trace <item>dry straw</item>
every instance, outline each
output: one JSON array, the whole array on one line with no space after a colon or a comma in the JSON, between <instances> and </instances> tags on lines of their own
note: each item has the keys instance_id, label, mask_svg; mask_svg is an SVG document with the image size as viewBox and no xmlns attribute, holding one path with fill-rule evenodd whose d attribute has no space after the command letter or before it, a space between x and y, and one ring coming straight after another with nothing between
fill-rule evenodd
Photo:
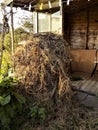
<instances>
[{"instance_id":1,"label":"dry straw","mask_svg":"<svg viewBox=\"0 0 98 130\"><path fill-rule=\"evenodd\" d=\"M42 126L37 126L36 130L66 130L98 130L95 128L97 121L98 118L91 118L94 116L90 116L90 112L88 112L88 110L83 107L80 108L79 103L79 101L75 100L72 97L73 93L70 86L70 81L68 75L69 66L70 62L68 45L66 41L64 41L60 35L58 35L50 33L40 33L42 34L37 34L33 36L32 40L28 41L27 41L22 45L17 48L15 55L15 69L16 75L20 80L19 90L25 90L26 94L31 95L30 97L33 97L33 101L31 98L31 104L36 104L40 102L47 106L47 113L51 113L47 118L45 124ZM30 126L30 124L27 125ZM48 122L48 127L47 125Z\"/></svg>"},{"instance_id":2,"label":"dry straw","mask_svg":"<svg viewBox=\"0 0 98 130\"><path fill-rule=\"evenodd\" d=\"M31 41L27 41L21 46L17 48L15 55L15 66L16 74L21 80L21 81L25 88L26 92L33 95L41 100L45 100L51 97L52 98L53 97L55 93L60 97L61 97L64 95L66 95L66 97L70 97L71 93L71 89L69 83L69 79L67 75L67 74L69 67L70 60L69 59L68 47L67 42L64 41L60 35L58 35L50 33L42 33L34 35Z\"/></svg>"}]
</instances>

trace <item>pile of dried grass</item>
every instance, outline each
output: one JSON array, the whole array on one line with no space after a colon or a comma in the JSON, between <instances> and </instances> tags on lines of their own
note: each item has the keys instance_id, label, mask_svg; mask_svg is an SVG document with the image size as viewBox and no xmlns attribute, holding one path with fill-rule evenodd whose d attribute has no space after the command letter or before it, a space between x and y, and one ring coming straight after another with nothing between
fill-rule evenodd
<instances>
[{"instance_id":1,"label":"pile of dried grass","mask_svg":"<svg viewBox=\"0 0 98 130\"><path fill-rule=\"evenodd\" d=\"M65 94L67 98L70 99L71 95L71 91L72 93L69 83L69 79L67 75L67 74L69 67L70 60L69 59L68 46L66 41L64 41L60 35L58 35L50 33L41 33L33 36L32 41L26 41L26 43L21 46L17 48L15 55L15 68L16 74L20 79L21 77L21 82L23 85L25 89L28 94L31 94L39 100L46 100L55 96L55 98L58 97L63 97Z\"/></svg>"},{"instance_id":2,"label":"pile of dried grass","mask_svg":"<svg viewBox=\"0 0 98 130\"><path fill-rule=\"evenodd\" d=\"M30 123L29 119L22 127L23 130L27 127L29 129L40 130L89 130L93 129L94 130L98 130L94 128L96 124L94 126L94 121L90 115L89 116L89 111L83 107L79 106L79 105L78 101L74 100L72 100L72 97L73 93L70 86L70 81L67 74L69 67L70 60L69 59L68 47L67 43L63 40L61 36L49 33L44 33L42 34L38 34L34 35L32 40L30 41L26 41L26 43L21 46L17 48L15 55L15 69L17 77L20 79L21 86L20 84L19 89L25 89L25 90L28 95L33 95L29 97L32 98L33 96L33 101L31 98L31 106L35 105L41 101L42 105L46 108L48 115L47 113L47 118L44 123L44 125L39 125L39 124L34 127L34 126L32 119Z\"/></svg>"}]
</instances>

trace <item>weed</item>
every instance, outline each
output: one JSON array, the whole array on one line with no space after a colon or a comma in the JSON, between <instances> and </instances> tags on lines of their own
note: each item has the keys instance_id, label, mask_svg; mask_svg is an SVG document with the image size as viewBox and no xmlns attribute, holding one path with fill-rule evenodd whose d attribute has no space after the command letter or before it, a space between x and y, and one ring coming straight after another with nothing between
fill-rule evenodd
<instances>
[{"instance_id":1,"label":"weed","mask_svg":"<svg viewBox=\"0 0 98 130\"><path fill-rule=\"evenodd\" d=\"M9 78L7 78L3 80L2 81L0 84L0 128L3 130L8 130L12 129L10 128L10 124L14 121L11 119L15 118L16 115L21 113L22 111L22 107L25 102L25 98L21 95L16 92L15 91L15 83L16 83L15 79Z\"/></svg>"}]
</instances>

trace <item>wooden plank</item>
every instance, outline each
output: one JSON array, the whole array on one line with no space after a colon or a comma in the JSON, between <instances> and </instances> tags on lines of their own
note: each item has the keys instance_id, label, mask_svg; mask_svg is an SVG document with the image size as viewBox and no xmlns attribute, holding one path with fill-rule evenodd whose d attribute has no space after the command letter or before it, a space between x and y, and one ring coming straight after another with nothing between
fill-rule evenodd
<instances>
[{"instance_id":1,"label":"wooden plank","mask_svg":"<svg viewBox=\"0 0 98 130\"><path fill-rule=\"evenodd\" d=\"M72 81L72 85L74 86L78 86L81 82L82 81Z\"/></svg>"},{"instance_id":2,"label":"wooden plank","mask_svg":"<svg viewBox=\"0 0 98 130\"><path fill-rule=\"evenodd\" d=\"M85 80L84 84L82 85L81 89L86 90L86 89L89 85L89 83L90 85L92 81L90 80Z\"/></svg>"},{"instance_id":3,"label":"wooden plank","mask_svg":"<svg viewBox=\"0 0 98 130\"><path fill-rule=\"evenodd\" d=\"M98 95L98 82L96 82L96 83L93 87L92 92Z\"/></svg>"},{"instance_id":4,"label":"wooden plank","mask_svg":"<svg viewBox=\"0 0 98 130\"><path fill-rule=\"evenodd\" d=\"M92 91L94 88L97 82L92 80L91 79L91 83L87 86L86 90L88 91Z\"/></svg>"},{"instance_id":5,"label":"wooden plank","mask_svg":"<svg viewBox=\"0 0 98 130\"><path fill-rule=\"evenodd\" d=\"M77 87L77 88L81 89L84 83L85 85L86 81L87 80L82 80Z\"/></svg>"},{"instance_id":6,"label":"wooden plank","mask_svg":"<svg viewBox=\"0 0 98 130\"><path fill-rule=\"evenodd\" d=\"M98 79L96 74L95 77L91 78L89 74L85 73L74 73L74 76L77 75L75 76L79 75L77 76L83 77L84 80L77 81L73 81L72 84L76 89L78 89L89 92L96 94L98 94Z\"/></svg>"}]
</instances>

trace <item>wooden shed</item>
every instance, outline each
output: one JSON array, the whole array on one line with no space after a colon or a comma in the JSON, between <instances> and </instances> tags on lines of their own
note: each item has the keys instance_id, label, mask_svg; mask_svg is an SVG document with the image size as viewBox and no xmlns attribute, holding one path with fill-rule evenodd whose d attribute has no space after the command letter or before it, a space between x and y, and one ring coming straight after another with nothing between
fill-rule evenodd
<instances>
[{"instance_id":1,"label":"wooden shed","mask_svg":"<svg viewBox=\"0 0 98 130\"><path fill-rule=\"evenodd\" d=\"M23 9L29 10L30 11L43 12L47 13L46 12L53 14L51 13L58 11L59 9L62 13L62 34L65 39L69 44L71 48L71 54L73 59L73 63L72 67L73 71L81 71L91 73L94 66L95 49L98 47L98 6L98 0L5 0L8 5L11 1L14 7L20 7Z\"/></svg>"},{"instance_id":2,"label":"wooden shed","mask_svg":"<svg viewBox=\"0 0 98 130\"><path fill-rule=\"evenodd\" d=\"M62 13L62 34L65 39L69 44L71 48L71 54L74 60L72 61L74 61L72 67L73 65L73 70L78 71L82 71L91 73L91 72L93 68L93 64L95 53L95 48L97 48L98 44L98 35L97 37L98 31L98 14L97 16L98 10L98 1L96 0L4 0L4 3L6 3L6 5L10 5L12 2L13 7L20 7L23 9L24 9L34 12L32 11L41 12L47 12L53 14L51 13L58 11L59 9ZM82 67L81 65L82 63Z\"/></svg>"},{"instance_id":3,"label":"wooden shed","mask_svg":"<svg viewBox=\"0 0 98 130\"><path fill-rule=\"evenodd\" d=\"M91 73L94 66L95 50L97 47L98 49L98 14L98 1L96 0L74 0L70 2L69 6L64 2L62 11L63 25L62 23L63 29L63 35L64 37L68 42L71 47L71 53L74 60L73 66L73 70L77 71L81 71Z\"/></svg>"}]
</instances>

